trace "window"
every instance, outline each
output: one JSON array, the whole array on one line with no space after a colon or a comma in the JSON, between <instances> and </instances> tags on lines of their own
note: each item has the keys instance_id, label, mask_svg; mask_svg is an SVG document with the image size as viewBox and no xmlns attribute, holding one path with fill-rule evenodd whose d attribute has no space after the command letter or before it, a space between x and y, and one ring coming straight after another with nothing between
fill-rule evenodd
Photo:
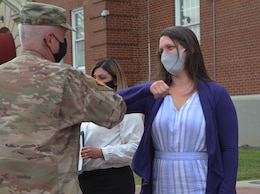
<instances>
[{"instance_id":1,"label":"window","mask_svg":"<svg viewBox=\"0 0 260 194\"><path fill-rule=\"evenodd\" d=\"M85 55L84 36L84 13L83 8L78 8L73 10L72 11L72 27L78 31L74 32L73 30L72 36L72 40L73 56L73 66L76 68L81 70L85 72Z\"/></svg>"},{"instance_id":2,"label":"window","mask_svg":"<svg viewBox=\"0 0 260 194\"><path fill-rule=\"evenodd\" d=\"M198 0L175 0L175 7L176 21L176 25L181 26L185 26L190 28L196 35L199 41L200 41L200 1Z\"/></svg>"}]
</instances>

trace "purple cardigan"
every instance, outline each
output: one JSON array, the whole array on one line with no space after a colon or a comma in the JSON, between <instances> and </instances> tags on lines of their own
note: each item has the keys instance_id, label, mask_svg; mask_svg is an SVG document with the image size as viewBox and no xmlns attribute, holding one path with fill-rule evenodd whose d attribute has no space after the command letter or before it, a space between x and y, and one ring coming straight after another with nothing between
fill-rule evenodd
<instances>
[{"instance_id":1,"label":"purple cardigan","mask_svg":"<svg viewBox=\"0 0 260 194\"><path fill-rule=\"evenodd\" d=\"M197 89L202 107L206 122L206 144L208 156L208 168L206 188L206 194L236 194L236 180L238 165L238 124L236 111L230 96L224 87L214 82L210 82L200 81L199 85ZM152 175L152 166L154 154L154 149L151 137L151 126L158 110L164 98L154 99L150 91L151 82L148 83L140 84L118 91L125 101L127 105L127 113L139 112L145 114L145 126L144 133L139 146L134 156L132 166L135 173L142 177L142 183L141 194L152 194L152 183L151 179Z\"/></svg>"}]
</instances>

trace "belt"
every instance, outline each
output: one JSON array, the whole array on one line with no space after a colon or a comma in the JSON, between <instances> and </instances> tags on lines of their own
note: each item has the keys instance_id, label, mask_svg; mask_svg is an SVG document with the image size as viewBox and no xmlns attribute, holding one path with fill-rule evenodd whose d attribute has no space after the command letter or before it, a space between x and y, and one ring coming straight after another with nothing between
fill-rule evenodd
<instances>
[{"instance_id":1,"label":"belt","mask_svg":"<svg viewBox=\"0 0 260 194\"><path fill-rule=\"evenodd\" d=\"M156 159L173 160L207 160L208 156L209 155L205 152L169 152L159 151L155 151L155 157Z\"/></svg>"}]
</instances>

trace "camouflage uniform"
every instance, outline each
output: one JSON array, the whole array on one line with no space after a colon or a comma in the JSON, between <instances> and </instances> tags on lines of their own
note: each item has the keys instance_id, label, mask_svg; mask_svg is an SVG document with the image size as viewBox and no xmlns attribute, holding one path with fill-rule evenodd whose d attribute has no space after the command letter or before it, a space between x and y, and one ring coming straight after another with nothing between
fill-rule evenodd
<instances>
[{"instance_id":1,"label":"camouflage uniform","mask_svg":"<svg viewBox=\"0 0 260 194\"><path fill-rule=\"evenodd\" d=\"M79 152L79 127L82 121L92 121L100 125L110 128L122 120L125 112L126 107L123 99L109 88L97 83L94 79L66 64L54 63L44 58L38 53L31 51L24 51L23 54L0 66L0 193L7 194L25 193L36 194L42 193L47 194L74 194L81 193L78 181L77 169Z\"/></svg>"},{"instance_id":2,"label":"camouflage uniform","mask_svg":"<svg viewBox=\"0 0 260 194\"><path fill-rule=\"evenodd\" d=\"M92 121L100 125L111 127L117 123L122 119L125 109L125 105L121 98L108 88L100 85L93 79L74 69L69 65L53 63L43 58L37 53L31 51L27 51L22 55L17 57L11 61L0 66L0 145L0 151L1 155L0 162L0 193L43 193L80 193L78 185L77 170L78 154L79 126L82 121Z\"/></svg>"}]
</instances>

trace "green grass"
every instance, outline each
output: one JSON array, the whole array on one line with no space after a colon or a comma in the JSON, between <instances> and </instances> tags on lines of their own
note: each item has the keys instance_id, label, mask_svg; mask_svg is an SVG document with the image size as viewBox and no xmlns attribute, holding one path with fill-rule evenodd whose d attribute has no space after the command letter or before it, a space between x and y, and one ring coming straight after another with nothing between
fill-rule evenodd
<instances>
[{"instance_id":1,"label":"green grass","mask_svg":"<svg viewBox=\"0 0 260 194\"><path fill-rule=\"evenodd\" d=\"M141 185L141 177L140 177L134 173L135 183L137 185Z\"/></svg>"},{"instance_id":2,"label":"green grass","mask_svg":"<svg viewBox=\"0 0 260 194\"><path fill-rule=\"evenodd\" d=\"M239 181L246 180L253 180L260 179L260 148L240 148L239 151L239 163L237 180ZM141 184L141 178L135 174L134 174L136 186Z\"/></svg>"},{"instance_id":3,"label":"green grass","mask_svg":"<svg viewBox=\"0 0 260 194\"><path fill-rule=\"evenodd\" d=\"M260 179L260 149L258 148L240 148L239 151L239 162L238 175L237 179L238 181L245 180L251 180Z\"/></svg>"}]
</instances>

